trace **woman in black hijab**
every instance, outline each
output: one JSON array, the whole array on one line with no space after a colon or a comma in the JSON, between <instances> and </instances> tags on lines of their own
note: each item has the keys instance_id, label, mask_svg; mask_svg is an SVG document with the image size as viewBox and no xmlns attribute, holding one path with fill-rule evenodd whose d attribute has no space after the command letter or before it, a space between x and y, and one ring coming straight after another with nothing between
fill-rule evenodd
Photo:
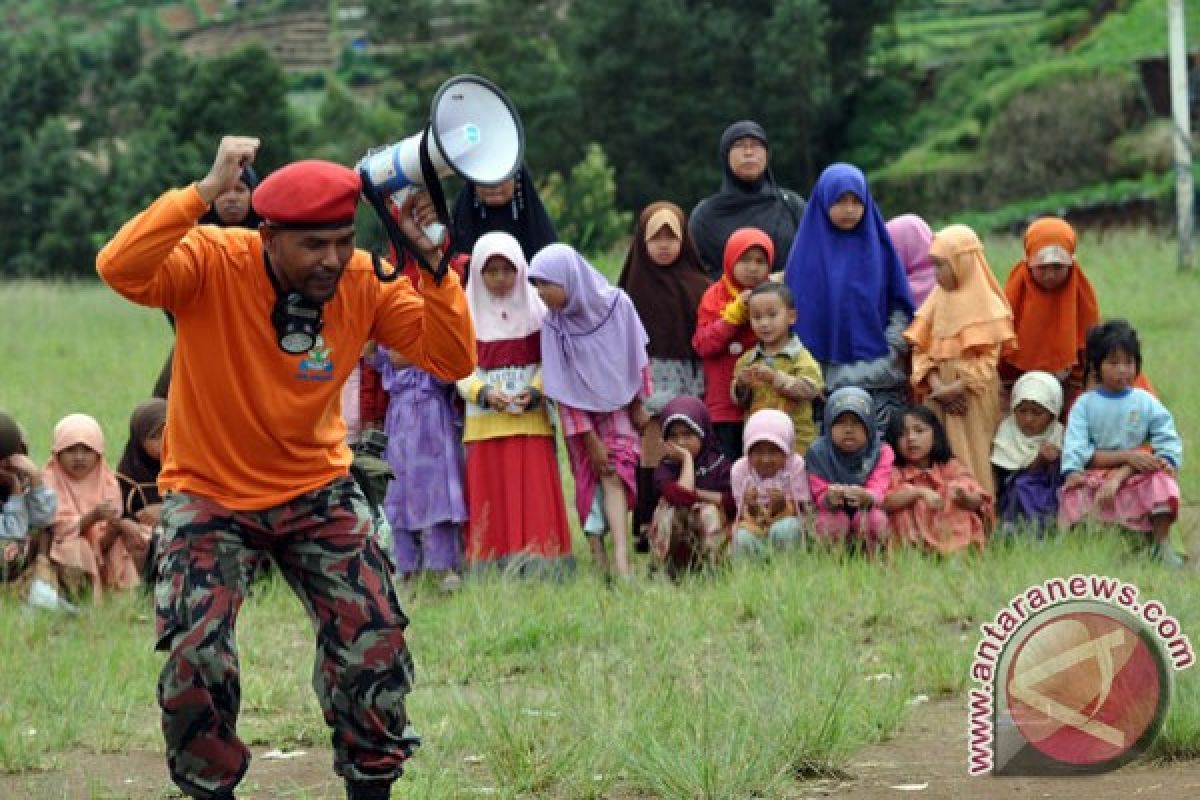
<instances>
[{"instance_id":1,"label":"woman in black hijab","mask_svg":"<svg viewBox=\"0 0 1200 800\"><path fill-rule=\"evenodd\" d=\"M724 248L730 233L742 227L753 227L765 231L776 246L772 272L783 270L805 205L803 198L793 191L779 187L768 165L769 146L764 129L756 122L744 120L729 126L721 136L719 151L723 172L723 182L720 191L700 201L692 211L688 225L693 240L708 273L715 280L721 279Z\"/></svg>"},{"instance_id":2,"label":"woman in black hijab","mask_svg":"<svg viewBox=\"0 0 1200 800\"><path fill-rule=\"evenodd\" d=\"M541 201L528 168L523 165L512 179L493 187L487 187L468 182L459 193L451 216L451 232L452 246L455 252L470 254L478 238L486 233L498 231L508 233L518 241L527 260L531 260L536 253L547 245L559 241L554 226Z\"/></svg>"},{"instance_id":3,"label":"woman in black hijab","mask_svg":"<svg viewBox=\"0 0 1200 800\"><path fill-rule=\"evenodd\" d=\"M252 193L258 182L258 177L254 168L248 165L243 170L237 186L221 193L214 200L209 210L198 220L197 224L209 224L221 227L241 227L254 230L258 229L261 219L253 209L251 201ZM153 397L166 398L169 390L171 374L173 366L173 347L165 362L152 392ZM173 329L175 323L169 312L166 316Z\"/></svg>"}]
</instances>

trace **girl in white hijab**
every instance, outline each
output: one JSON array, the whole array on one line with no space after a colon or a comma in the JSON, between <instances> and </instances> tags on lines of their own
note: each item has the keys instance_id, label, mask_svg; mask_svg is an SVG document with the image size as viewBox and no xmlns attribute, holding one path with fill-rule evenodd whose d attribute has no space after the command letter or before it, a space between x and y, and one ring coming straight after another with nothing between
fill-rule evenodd
<instances>
[{"instance_id":1,"label":"girl in white hijab","mask_svg":"<svg viewBox=\"0 0 1200 800\"><path fill-rule=\"evenodd\" d=\"M1011 398L1012 413L1003 420L994 438L991 461L996 473L1002 531L1012 532L1022 526L1033 527L1040 536L1045 527L1055 519L1058 507L1058 493L1062 480L1058 470L1065 431L1058 419L1063 403L1062 386L1052 374L1039 371L1026 372L1014 385Z\"/></svg>"}]
</instances>

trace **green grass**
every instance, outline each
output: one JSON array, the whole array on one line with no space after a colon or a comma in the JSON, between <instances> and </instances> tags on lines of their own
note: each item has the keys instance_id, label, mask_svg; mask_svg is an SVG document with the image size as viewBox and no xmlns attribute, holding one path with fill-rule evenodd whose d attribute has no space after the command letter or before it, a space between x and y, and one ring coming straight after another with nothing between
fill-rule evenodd
<instances>
[{"instance_id":1,"label":"green grass","mask_svg":"<svg viewBox=\"0 0 1200 800\"><path fill-rule=\"evenodd\" d=\"M614 593L589 576L563 584L475 582L451 599L420 593L410 604L410 642L420 670L409 708L426 741L407 773L405 798L465 797L490 788L503 797L800 797L800 779L842 773L859 747L892 737L908 714L915 696L962 696L979 626L1028 584L1080 571L1119 575L1162 603L1191 631L1200 623L1200 599L1185 582L1128 553L1118 538L1107 534L995 549L983 557L940 562L908 552L885 564L818 554L796 554L675 585L651 581ZM153 634L145 597L135 594L115 599L75 620L27 615L11 604L0 605L0 674L7 676L0 721L0 772L61 768L71 753L158 749L153 689L161 658L150 651ZM239 624L244 700L240 734L253 745L291 748L320 746L327 736L309 686L312 637L298 605L281 583L267 583L246 605ZM1179 675L1176 699L1156 754L1166 759L1197 752L1200 687L1190 671Z\"/></svg>"},{"instance_id":2,"label":"green grass","mask_svg":"<svg viewBox=\"0 0 1200 800\"><path fill-rule=\"evenodd\" d=\"M421 589L410 601L410 641L420 670L409 708L426 739L405 780L405 798L473 797L490 788L497 797L628 798L804 797L802 780L852 770L853 756L862 746L892 737L913 711L907 703L918 695L962 698L979 625L1032 582L1081 571L1119 576L1165 604L1190 634L1200 630L1200 599L1189 578L1161 572L1113 534L1079 535L1063 541L991 548L983 557L939 561L904 552L890 564L798 553L675 585L642 580L624 590L607 591L591 573L584 544L576 539L580 576L562 583L473 582L451 599ZM4 702L0 704L0 773L63 769L77 754L160 749L154 686L159 667L148 598L135 594L115 598L75 620L28 615L9 598L0 599L0 675L5 676ZM124 443L128 411L149 391L168 346L168 329L160 313L129 305L99 285L0 284L0 357L5 365L0 404L26 424L37 459L45 459L52 426L66 412L85 410L101 419L114 458ZM1126 315L1142 332L1147 368L1191 445L1200 419L1195 370L1200 278L1175 274L1172 243L1153 233L1084 236L1079 253L1109 315ZM312 635L300 607L282 584L268 583L248 600L239 625L243 680L242 736L256 747L324 747L329 738L310 688ZM1178 675L1176 699L1154 755L1166 759L1200 755L1200 686L1191 670ZM988 257L1002 279L1021 249L1013 237L988 240ZM1185 496L1196 497L1200 474L1189 462L1181 473ZM602 256L596 264L610 273L620 260Z\"/></svg>"}]
</instances>

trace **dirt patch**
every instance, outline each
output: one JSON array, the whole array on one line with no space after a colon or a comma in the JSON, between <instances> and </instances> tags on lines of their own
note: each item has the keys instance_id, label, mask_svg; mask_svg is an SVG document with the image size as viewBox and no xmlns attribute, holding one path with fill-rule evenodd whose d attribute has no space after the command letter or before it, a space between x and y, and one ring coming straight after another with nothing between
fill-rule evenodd
<instances>
[{"instance_id":1,"label":"dirt patch","mask_svg":"<svg viewBox=\"0 0 1200 800\"><path fill-rule=\"evenodd\" d=\"M1020 798L1087 798L1091 800L1129 800L1134 797L1171 798L1200 797L1200 762L1184 762L1163 766L1135 764L1105 775L1076 778L1027 778L971 777L967 775L966 705L962 700L939 701L913 709L901 735L884 743L862 749L851 761L847 769L854 777L847 781L810 783L801 798L852 797L861 800L912 798L916 800L984 800Z\"/></svg>"},{"instance_id":2,"label":"dirt patch","mask_svg":"<svg viewBox=\"0 0 1200 800\"><path fill-rule=\"evenodd\" d=\"M102 754L77 752L60 756L61 768L43 772L0 775L0 798L61 798L65 800L161 800L184 797L168 779L164 754L158 752L136 750L122 753ZM302 748L303 755L287 759L267 758L270 748L254 748L252 766L237 791L238 800L265 800L279 798L304 798L308 800L342 800L345 796L343 784L332 771L332 753L328 748Z\"/></svg>"}]
</instances>

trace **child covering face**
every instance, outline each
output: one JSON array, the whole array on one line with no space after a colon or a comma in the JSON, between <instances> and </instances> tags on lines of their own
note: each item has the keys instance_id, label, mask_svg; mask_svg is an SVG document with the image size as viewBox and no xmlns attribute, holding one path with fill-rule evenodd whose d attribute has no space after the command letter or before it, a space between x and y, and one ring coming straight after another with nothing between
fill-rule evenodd
<instances>
[{"instance_id":1,"label":"child covering face","mask_svg":"<svg viewBox=\"0 0 1200 800\"><path fill-rule=\"evenodd\" d=\"M651 552L657 564L673 578L685 571L720 564L727 554L729 539L727 522L736 512L730 482L731 462L721 453L706 409L702 401L695 397L679 396L663 409L664 456L653 477L660 498L650 531Z\"/></svg>"},{"instance_id":2,"label":"child covering face","mask_svg":"<svg viewBox=\"0 0 1200 800\"><path fill-rule=\"evenodd\" d=\"M8 414L0 411L0 582L13 579L28 566L30 537L34 530L52 525L57 504L56 494L44 484L42 472L29 457L22 433L15 420Z\"/></svg>"},{"instance_id":3,"label":"child covering face","mask_svg":"<svg viewBox=\"0 0 1200 800\"><path fill-rule=\"evenodd\" d=\"M745 455L734 464L732 475L732 487L738 510L734 533L735 554L739 557L761 555L774 548L794 546L802 541L806 532L805 520L812 503L804 459L794 452L794 431L790 416L780 411L766 408L753 414L747 421L744 440Z\"/></svg>"},{"instance_id":4,"label":"child covering face","mask_svg":"<svg viewBox=\"0 0 1200 800\"><path fill-rule=\"evenodd\" d=\"M973 545L982 549L992 520L992 501L967 468L952 455L945 432L936 415L927 406L907 407L893 419L886 438L896 454L888 493L883 503L894 542L912 545L943 554L958 552Z\"/></svg>"},{"instance_id":5,"label":"child covering face","mask_svg":"<svg viewBox=\"0 0 1200 800\"><path fill-rule=\"evenodd\" d=\"M1003 533L1014 533L1030 527L1040 536L1054 521L1058 510L1058 493L1062 483L1059 467L1064 430L1058 418L1063 402L1063 390L1057 378L1046 372L1032 371L1024 374L1014 384L1011 395L1011 414L1002 421L993 441L992 462L996 473Z\"/></svg>"},{"instance_id":6,"label":"child covering face","mask_svg":"<svg viewBox=\"0 0 1200 800\"><path fill-rule=\"evenodd\" d=\"M875 551L885 542L887 528L886 516L881 507L889 485L894 456L891 446L880 442L875 429L875 418L870 395L860 388L848 387L834 391L825 405L824 414L825 433L815 441L806 454L809 481L817 511L814 530L819 538L830 544L849 544Z\"/></svg>"}]
</instances>

